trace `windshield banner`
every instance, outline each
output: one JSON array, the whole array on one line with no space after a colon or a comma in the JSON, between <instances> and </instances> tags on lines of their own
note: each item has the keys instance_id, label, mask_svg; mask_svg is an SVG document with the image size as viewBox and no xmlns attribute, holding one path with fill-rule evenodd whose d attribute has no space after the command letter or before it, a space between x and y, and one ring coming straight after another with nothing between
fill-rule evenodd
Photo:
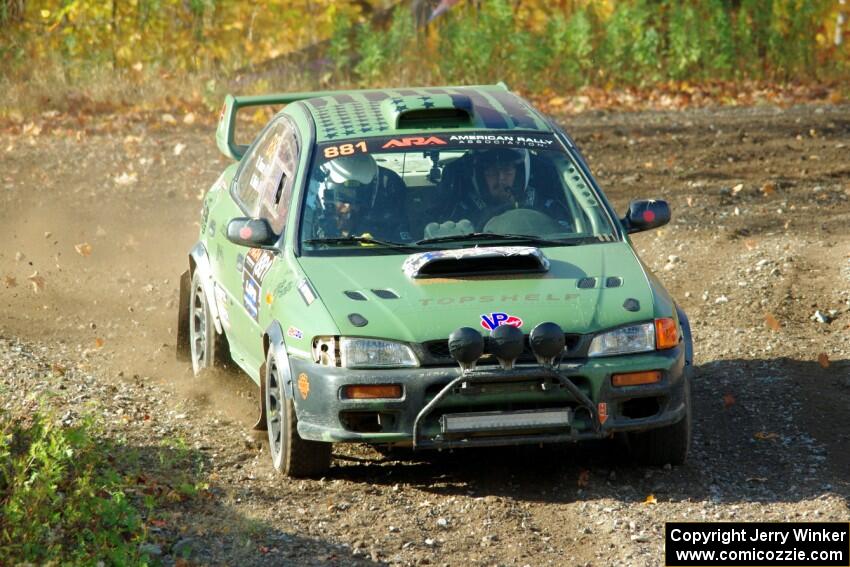
<instances>
[{"instance_id":1,"label":"windshield banner","mask_svg":"<svg viewBox=\"0 0 850 567\"><path fill-rule=\"evenodd\" d=\"M440 133L410 136L374 137L319 144L319 160L330 160L338 157L366 153L396 152L396 151L485 149L493 147L509 147L523 149L559 149L554 134L538 132L517 132L495 133L491 131L466 131L462 132Z\"/></svg>"}]
</instances>

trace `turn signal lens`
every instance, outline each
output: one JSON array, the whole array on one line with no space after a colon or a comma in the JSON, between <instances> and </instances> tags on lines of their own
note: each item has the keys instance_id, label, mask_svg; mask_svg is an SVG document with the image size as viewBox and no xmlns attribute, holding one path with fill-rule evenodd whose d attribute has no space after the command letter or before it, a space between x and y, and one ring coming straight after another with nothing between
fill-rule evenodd
<instances>
[{"instance_id":1,"label":"turn signal lens","mask_svg":"<svg viewBox=\"0 0 850 567\"><path fill-rule=\"evenodd\" d=\"M671 318L655 319L656 339L656 349L660 350L672 348L678 345L679 341L679 337L675 321Z\"/></svg>"},{"instance_id":2,"label":"turn signal lens","mask_svg":"<svg viewBox=\"0 0 850 567\"><path fill-rule=\"evenodd\" d=\"M612 376L612 384L616 387L642 385L656 383L661 381L661 371L648 371L646 372L639 372L620 374L616 374Z\"/></svg>"},{"instance_id":3,"label":"turn signal lens","mask_svg":"<svg viewBox=\"0 0 850 567\"><path fill-rule=\"evenodd\" d=\"M348 399L375 399L398 398L402 398L402 389L401 385L351 385L343 387L343 398Z\"/></svg>"}]
</instances>

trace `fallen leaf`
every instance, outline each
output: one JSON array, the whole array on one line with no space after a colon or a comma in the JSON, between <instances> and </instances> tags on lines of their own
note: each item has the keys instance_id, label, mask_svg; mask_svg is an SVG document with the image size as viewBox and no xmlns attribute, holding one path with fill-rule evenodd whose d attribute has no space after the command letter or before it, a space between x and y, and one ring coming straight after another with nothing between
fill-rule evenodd
<instances>
[{"instance_id":1,"label":"fallen leaf","mask_svg":"<svg viewBox=\"0 0 850 567\"><path fill-rule=\"evenodd\" d=\"M581 488L587 487L589 485L590 473L589 469L581 469L578 476L577 483L578 487Z\"/></svg>"},{"instance_id":2,"label":"fallen leaf","mask_svg":"<svg viewBox=\"0 0 850 567\"><path fill-rule=\"evenodd\" d=\"M181 143L177 143L173 148L173 152L174 156L180 156L185 149L186 148L186 144Z\"/></svg>"},{"instance_id":3,"label":"fallen leaf","mask_svg":"<svg viewBox=\"0 0 850 567\"><path fill-rule=\"evenodd\" d=\"M16 251L15 258L16 262L18 262L22 261L25 257L23 253L19 251L17 253Z\"/></svg>"},{"instance_id":4,"label":"fallen leaf","mask_svg":"<svg viewBox=\"0 0 850 567\"><path fill-rule=\"evenodd\" d=\"M644 504L657 504L657 500L655 496L653 494L649 494L644 501Z\"/></svg>"},{"instance_id":5,"label":"fallen leaf","mask_svg":"<svg viewBox=\"0 0 850 567\"><path fill-rule=\"evenodd\" d=\"M755 240L749 239L744 241L744 244L747 249L747 250L751 251L757 248L757 244Z\"/></svg>"},{"instance_id":6,"label":"fallen leaf","mask_svg":"<svg viewBox=\"0 0 850 567\"><path fill-rule=\"evenodd\" d=\"M123 172L115 178L114 177L114 182L118 185L125 186L132 185L138 181L138 175L134 172L126 173L128 172Z\"/></svg>"},{"instance_id":7,"label":"fallen leaf","mask_svg":"<svg viewBox=\"0 0 850 567\"><path fill-rule=\"evenodd\" d=\"M60 376L64 376L67 370L64 366L58 363L53 363L51 367L52 371L56 374Z\"/></svg>"},{"instance_id":8,"label":"fallen leaf","mask_svg":"<svg viewBox=\"0 0 850 567\"><path fill-rule=\"evenodd\" d=\"M191 125L195 123L195 114L190 112L183 117L183 123L187 125Z\"/></svg>"},{"instance_id":9,"label":"fallen leaf","mask_svg":"<svg viewBox=\"0 0 850 567\"><path fill-rule=\"evenodd\" d=\"M778 439L779 437L778 433L760 431L754 434L754 438L758 440L771 440Z\"/></svg>"},{"instance_id":10,"label":"fallen leaf","mask_svg":"<svg viewBox=\"0 0 850 567\"><path fill-rule=\"evenodd\" d=\"M826 353L820 353L817 358L817 361L820 366L825 369L829 367L830 366L830 362L829 357Z\"/></svg>"},{"instance_id":11,"label":"fallen leaf","mask_svg":"<svg viewBox=\"0 0 850 567\"><path fill-rule=\"evenodd\" d=\"M84 243L76 244L74 247L77 253L84 257L90 256L92 252L92 247L89 243L85 242Z\"/></svg>"},{"instance_id":12,"label":"fallen leaf","mask_svg":"<svg viewBox=\"0 0 850 567\"><path fill-rule=\"evenodd\" d=\"M773 182L767 182L760 187L760 191L764 196L768 196L775 192L776 187Z\"/></svg>"},{"instance_id":13,"label":"fallen leaf","mask_svg":"<svg viewBox=\"0 0 850 567\"><path fill-rule=\"evenodd\" d=\"M35 293L38 293L44 289L45 285L45 281L43 277L39 276L37 270L33 274L28 277L28 279L31 283Z\"/></svg>"},{"instance_id":14,"label":"fallen leaf","mask_svg":"<svg viewBox=\"0 0 850 567\"><path fill-rule=\"evenodd\" d=\"M781 324L772 314L768 312L764 316L767 327L774 331L778 332L781 328Z\"/></svg>"},{"instance_id":15,"label":"fallen leaf","mask_svg":"<svg viewBox=\"0 0 850 567\"><path fill-rule=\"evenodd\" d=\"M694 201L693 197L689 196L688 196L686 200L688 207L692 207L694 202Z\"/></svg>"},{"instance_id":16,"label":"fallen leaf","mask_svg":"<svg viewBox=\"0 0 850 567\"><path fill-rule=\"evenodd\" d=\"M161 118L162 122L167 123L165 124L173 125L177 124L177 121L173 115L169 113L165 113L160 116L162 117Z\"/></svg>"},{"instance_id":17,"label":"fallen leaf","mask_svg":"<svg viewBox=\"0 0 850 567\"><path fill-rule=\"evenodd\" d=\"M731 393L727 393L723 395L723 401L725 409L730 407L736 403L736 398Z\"/></svg>"},{"instance_id":18,"label":"fallen leaf","mask_svg":"<svg viewBox=\"0 0 850 567\"><path fill-rule=\"evenodd\" d=\"M4 279L4 283L6 288L10 288L18 286L17 285L16 278L12 276L5 276Z\"/></svg>"},{"instance_id":19,"label":"fallen leaf","mask_svg":"<svg viewBox=\"0 0 850 567\"><path fill-rule=\"evenodd\" d=\"M743 190L744 187L743 184L736 184L732 189L732 195L736 195Z\"/></svg>"},{"instance_id":20,"label":"fallen leaf","mask_svg":"<svg viewBox=\"0 0 850 567\"><path fill-rule=\"evenodd\" d=\"M94 343L96 348L101 348L103 347L105 343L104 339L98 337L97 339L96 337Z\"/></svg>"}]
</instances>

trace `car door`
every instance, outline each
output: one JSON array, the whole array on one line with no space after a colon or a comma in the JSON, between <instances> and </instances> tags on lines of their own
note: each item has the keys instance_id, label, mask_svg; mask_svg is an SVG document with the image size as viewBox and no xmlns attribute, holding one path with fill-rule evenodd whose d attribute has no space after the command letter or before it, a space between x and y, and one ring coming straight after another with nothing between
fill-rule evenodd
<instances>
[{"instance_id":1,"label":"car door","mask_svg":"<svg viewBox=\"0 0 850 567\"><path fill-rule=\"evenodd\" d=\"M297 143L292 122L288 117L282 116L275 119L260 135L257 141L245 155L231 187L229 197L219 200L221 209L210 215L223 220L216 237L213 270L217 284L216 297L234 360L245 369L257 369L263 360L260 317L264 303L262 284L277 257L277 251L251 248L231 243L226 237L226 226L230 219L237 217L265 218L277 234L282 234L288 209L281 206L288 186L291 192L292 174L297 153Z\"/></svg>"}]
</instances>

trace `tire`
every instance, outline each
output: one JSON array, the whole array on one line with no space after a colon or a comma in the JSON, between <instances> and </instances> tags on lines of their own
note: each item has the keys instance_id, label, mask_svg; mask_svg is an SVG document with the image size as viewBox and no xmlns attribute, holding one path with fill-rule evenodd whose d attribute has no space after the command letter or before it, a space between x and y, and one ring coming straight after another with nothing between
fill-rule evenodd
<instances>
[{"instance_id":1,"label":"tire","mask_svg":"<svg viewBox=\"0 0 850 567\"><path fill-rule=\"evenodd\" d=\"M293 401L285 396L285 387L290 370L279 368L272 349L270 348L266 359L264 380L265 384L265 410L270 452L273 466L282 475L292 478L319 477L327 473L330 467L332 443L303 440L297 432L298 421Z\"/></svg>"},{"instance_id":2,"label":"tire","mask_svg":"<svg viewBox=\"0 0 850 567\"><path fill-rule=\"evenodd\" d=\"M681 465L685 463L691 442L692 424L692 417L689 380L685 379L684 390L686 414L680 421L671 425L645 431L628 433L630 454L642 464L653 466L676 465Z\"/></svg>"},{"instance_id":3,"label":"tire","mask_svg":"<svg viewBox=\"0 0 850 567\"><path fill-rule=\"evenodd\" d=\"M188 308L189 312L188 330L189 350L193 372L196 376L208 369L225 367L229 359L228 346L223 334L219 335L216 330L208 298L204 290L199 273L197 269L193 275L189 292Z\"/></svg>"}]
</instances>

